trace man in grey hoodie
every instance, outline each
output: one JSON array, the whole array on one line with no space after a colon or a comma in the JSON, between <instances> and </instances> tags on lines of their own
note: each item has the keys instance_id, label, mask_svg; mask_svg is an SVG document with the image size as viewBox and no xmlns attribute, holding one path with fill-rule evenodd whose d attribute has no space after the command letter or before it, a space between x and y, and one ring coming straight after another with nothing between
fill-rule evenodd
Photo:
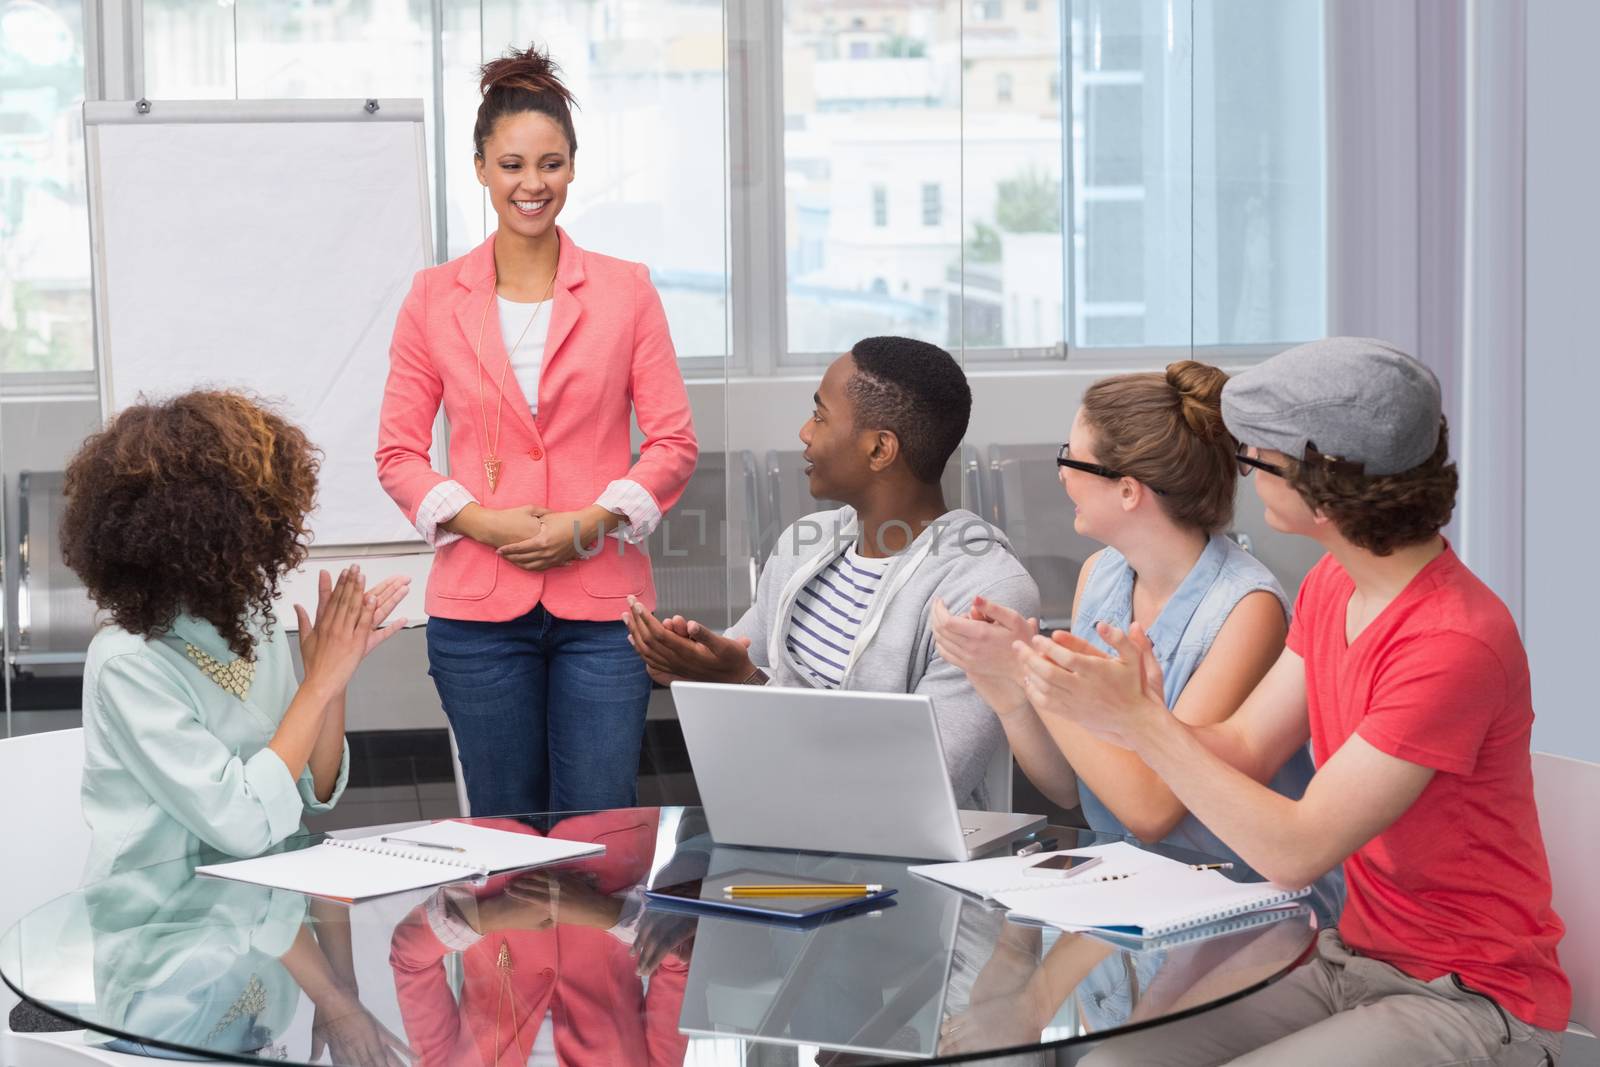
<instances>
[{"instance_id":1,"label":"man in grey hoodie","mask_svg":"<svg viewBox=\"0 0 1600 1067\"><path fill-rule=\"evenodd\" d=\"M955 797L960 807L987 808L984 772L1004 737L1001 725L961 672L938 656L932 637L931 604L939 598L952 610L968 611L977 595L1029 617L1038 615L1038 588L1013 553L1003 533L970 511L947 508L939 478L966 431L972 405L970 386L955 359L935 345L899 337L866 338L829 366L814 397L814 409L800 430L811 494L846 506L802 517L783 532L760 577L755 604L723 635L682 617L658 621L635 602L625 616L632 642L658 683L685 680L922 694L931 697Z\"/></svg>"}]
</instances>

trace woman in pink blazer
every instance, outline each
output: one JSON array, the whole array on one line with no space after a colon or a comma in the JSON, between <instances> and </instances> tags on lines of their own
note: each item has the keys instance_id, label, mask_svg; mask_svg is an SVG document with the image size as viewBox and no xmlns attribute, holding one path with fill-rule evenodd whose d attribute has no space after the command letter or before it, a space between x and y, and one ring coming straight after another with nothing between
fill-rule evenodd
<instances>
[{"instance_id":1,"label":"woman in pink blazer","mask_svg":"<svg viewBox=\"0 0 1600 1067\"><path fill-rule=\"evenodd\" d=\"M481 815L626 806L635 803L638 760L650 682L621 621L631 595L651 605L654 591L649 561L640 544L680 496L698 457L689 406L661 302L644 267L583 250L555 225L575 173L571 98L548 57L531 48L485 65L475 135L477 172L498 216L498 231L473 252L417 275L396 323L376 456L380 481L436 553L426 592L429 667L458 743L472 812ZM428 454L441 403L449 420L449 478L434 470ZM644 438L638 461L631 461L630 423L635 416Z\"/></svg>"}]
</instances>

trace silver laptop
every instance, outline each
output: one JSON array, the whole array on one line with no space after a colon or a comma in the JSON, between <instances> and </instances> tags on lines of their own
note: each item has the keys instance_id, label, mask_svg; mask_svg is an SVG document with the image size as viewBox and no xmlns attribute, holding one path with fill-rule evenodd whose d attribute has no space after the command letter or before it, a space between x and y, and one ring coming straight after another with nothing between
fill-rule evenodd
<instances>
[{"instance_id":1,"label":"silver laptop","mask_svg":"<svg viewBox=\"0 0 1600 1067\"><path fill-rule=\"evenodd\" d=\"M961 861L983 853L1044 823L1044 816L957 810L930 699L926 696L677 682L671 688L711 836L721 844Z\"/></svg>"}]
</instances>

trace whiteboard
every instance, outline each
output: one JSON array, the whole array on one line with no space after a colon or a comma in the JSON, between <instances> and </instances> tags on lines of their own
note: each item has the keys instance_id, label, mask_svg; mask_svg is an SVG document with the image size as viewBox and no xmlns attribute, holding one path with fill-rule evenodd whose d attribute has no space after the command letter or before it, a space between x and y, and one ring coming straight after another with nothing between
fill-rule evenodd
<instances>
[{"instance_id":1,"label":"whiteboard","mask_svg":"<svg viewBox=\"0 0 1600 1067\"><path fill-rule=\"evenodd\" d=\"M432 250L422 104L420 100L152 102L146 114L132 102L89 102L84 105L98 349L104 412L202 387L243 388L275 404L323 450L317 506L310 519L314 549L420 542L415 530L377 482L374 458L390 337L415 271L431 264Z\"/></svg>"}]
</instances>

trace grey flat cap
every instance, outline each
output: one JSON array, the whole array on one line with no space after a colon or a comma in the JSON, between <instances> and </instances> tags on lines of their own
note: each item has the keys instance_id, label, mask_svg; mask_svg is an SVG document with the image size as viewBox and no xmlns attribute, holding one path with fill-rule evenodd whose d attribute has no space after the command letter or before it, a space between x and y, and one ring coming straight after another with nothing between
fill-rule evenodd
<instances>
[{"instance_id":1,"label":"grey flat cap","mask_svg":"<svg viewBox=\"0 0 1600 1067\"><path fill-rule=\"evenodd\" d=\"M1222 392L1223 422L1236 439L1251 446L1276 450L1296 460L1304 458L1308 444L1324 455L1360 464L1365 474L1386 475L1410 470L1429 458L1437 446L1441 419L1441 396L1438 381L1429 369L1387 342L1368 338L1332 337L1293 347L1229 379Z\"/></svg>"}]
</instances>

